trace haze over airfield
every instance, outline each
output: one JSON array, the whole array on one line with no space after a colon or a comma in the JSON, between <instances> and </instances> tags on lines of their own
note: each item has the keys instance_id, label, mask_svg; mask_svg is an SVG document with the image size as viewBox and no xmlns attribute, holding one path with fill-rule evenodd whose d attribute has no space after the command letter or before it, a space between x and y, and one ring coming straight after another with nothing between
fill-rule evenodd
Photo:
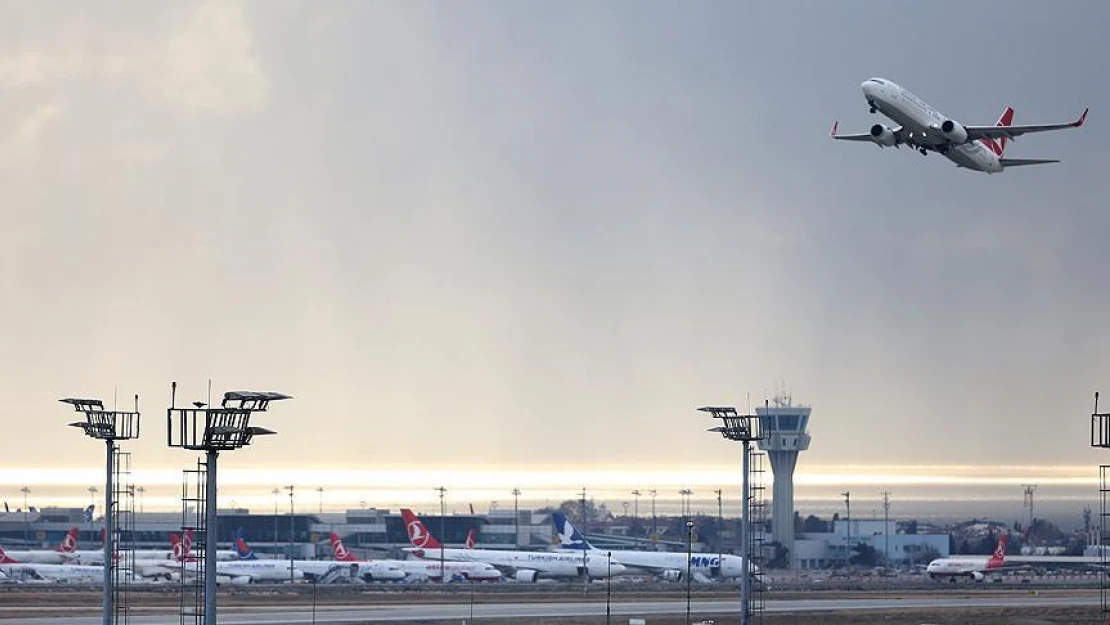
<instances>
[{"instance_id":1,"label":"haze over airfield","mask_svg":"<svg viewBox=\"0 0 1110 625\"><path fill-rule=\"evenodd\" d=\"M163 412L176 379L182 403L229 389L281 390L296 397L258 420L280 432L224 464L238 469L411 467L448 472L458 467L584 471L641 467L677 471L738 466L738 449L709 434L700 404L758 405L784 379L798 401L813 405L812 448L801 456L799 473L828 464L867 474L867 465L1026 465L1023 475L1066 464L1072 477L1106 459L1086 446L1092 391L1110 388L1106 235L1109 156L1106 3L935 3L923 8L889 3L360 3L136 4L10 3L0 8L0 181L5 189L0 234L0 404L5 412L5 483L24 484L26 468L98 468L103 450L62 425L72 419L58 397L142 394L144 437L130 445L135 466L173 469L190 465L193 456L164 448ZM870 76L890 77L964 124L990 124L1011 104L1018 123L1066 121L1090 105L1091 117L1082 130L1022 138L1007 150L1016 157L1061 157L1063 164L988 176L957 170L940 157L829 142L828 127L864 132L873 122L857 85Z\"/></svg>"}]
</instances>

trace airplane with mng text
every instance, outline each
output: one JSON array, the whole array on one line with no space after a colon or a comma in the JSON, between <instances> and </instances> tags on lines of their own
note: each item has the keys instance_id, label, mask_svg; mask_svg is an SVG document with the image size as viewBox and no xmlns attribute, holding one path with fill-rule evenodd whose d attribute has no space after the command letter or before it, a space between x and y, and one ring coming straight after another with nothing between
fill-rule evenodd
<instances>
[{"instance_id":1,"label":"airplane with mng text","mask_svg":"<svg viewBox=\"0 0 1110 625\"><path fill-rule=\"evenodd\" d=\"M445 547L410 509L401 508L402 516L412 547L404 549L418 558L434 561L438 559L467 562L485 562L502 571L510 578L518 582L533 582L543 578L571 578L578 577L603 578L623 574L626 567L615 558L609 558L587 553L578 554L511 550L466 548L462 549Z\"/></svg>"},{"instance_id":2,"label":"airplane with mng text","mask_svg":"<svg viewBox=\"0 0 1110 625\"><path fill-rule=\"evenodd\" d=\"M566 552L591 552L600 557L613 557L626 566L628 574L647 574L656 576L666 581L682 581L688 572L696 581L708 581L712 578L740 578L745 572L744 560L739 556L728 554L716 554L621 550L606 550L593 547L562 512L553 512L552 520L560 540L560 550ZM760 575L759 567L752 563L748 569L752 577Z\"/></svg>"},{"instance_id":3,"label":"airplane with mng text","mask_svg":"<svg viewBox=\"0 0 1110 625\"><path fill-rule=\"evenodd\" d=\"M831 136L838 140L871 142L881 147L897 147L907 145L926 155L931 151L937 152L955 163L957 167L993 174L1011 167L1060 162L1056 159L1020 159L1003 157L1008 143L1023 134L1081 127L1086 120L1087 109L1074 121L1063 123L1013 126L1014 110L1008 106L994 126L976 126L964 125L944 115L912 93L891 81L881 78L871 78L860 85L872 113L879 112L899 125L893 128L876 122L867 133L838 135L838 122L833 125Z\"/></svg>"}]
</instances>

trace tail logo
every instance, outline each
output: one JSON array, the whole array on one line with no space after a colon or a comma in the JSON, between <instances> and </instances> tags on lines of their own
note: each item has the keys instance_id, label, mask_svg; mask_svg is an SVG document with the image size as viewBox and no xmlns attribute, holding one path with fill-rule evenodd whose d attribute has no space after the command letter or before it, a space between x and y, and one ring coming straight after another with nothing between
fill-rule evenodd
<instances>
[{"instance_id":1,"label":"tail logo","mask_svg":"<svg viewBox=\"0 0 1110 625\"><path fill-rule=\"evenodd\" d=\"M175 561L183 561L185 557L185 551L184 544L175 536L175 540L172 541L172 550Z\"/></svg>"},{"instance_id":2,"label":"tail logo","mask_svg":"<svg viewBox=\"0 0 1110 625\"><path fill-rule=\"evenodd\" d=\"M429 540L430 536L424 529L421 523L418 519L415 519L407 524L406 529L411 542L415 547L422 548L426 546Z\"/></svg>"},{"instance_id":3,"label":"tail logo","mask_svg":"<svg viewBox=\"0 0 1110 625\"><path fill-rule=\"evenodd\" d=\"M337 560L343 560L347 559L350 555L344 544L340 540L336 540L334 546L335 555Z\"/></svg>"},{"instance_id":4,"label":"tail logo","mask_svg":"<svg viewBox=\"0 0 1110 625\"><path fill-rule=\"evenodd\" d=\"M76 549L77 541L74 533L72 532L66 534L61 543L61 551L68 553L73 553Z\"/></svg>"},{"instance_id":5,"label":"tail logo","mask_svg":"<svg viewBox=\"0 0 1110 625\"><path fill-rule=\"evenodd\" d=\"M473 549L476 544L476 530L473 528L468 531L465 545L467 549Z\"/></svg>"}]
</instances>

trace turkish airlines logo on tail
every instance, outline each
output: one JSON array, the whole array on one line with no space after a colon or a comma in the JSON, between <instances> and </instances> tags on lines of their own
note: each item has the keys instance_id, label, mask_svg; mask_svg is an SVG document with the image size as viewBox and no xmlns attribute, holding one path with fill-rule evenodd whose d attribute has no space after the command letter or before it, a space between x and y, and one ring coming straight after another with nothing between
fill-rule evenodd
<instances>
[{"instance_id":1,"label":"turkish airlines logo on tail","mask_svg":"<svg viewBox=\"0 0 1110 625\"><path fill-rule=\"evenodd\" d=\"M988 568L995 568L1003 566L1004 562L1006 546L1008 541L1008 535L1003 534L999 539L995 550L988 563Z\"/></svg>"},{"instance_id":2,"label":"turkish airlines logo on tail","mask_svg":"<svg viewBox=\"0 0 1110 625\"><path fill-rule=\"evenodd\" d=\"M414 519L407 524L406 528L411 543L418 548L422 548L426 546L429 540L429 536L418 519Z\"/></svg>"},{"instance_id":3,"label":"turkish airlines logo on tail","mask_svg":"<svg viewBox=\"0 0 1110 625\"><path fill-rule=\"evenodd\" d=\"M179 535L173 534L170 538L173 556L174 560L180 562L184 562L186 552L185 547Z\"/></svg>"},{"instance_id":4,"label":"turkish airlines logo on tail","mask_svg":"<svg viewBox=\"0 0 1110 625\"><path fill-rule=\"evenodd\" d=\"M401 511L403 520L411 543L418 548L430 548L428 549L441 548L443 546L437 538L430 533L420 520L409 508L402 508Z\"/></svg>"},{"instance_id":5,"label":"turkish airlines logo on tail","mask_svg":"<svg viewBox=\"0 0 1110 625\"><path fill-rule=\"evenodd\" d=\"M353 560L353 558L337 534L333 532L329 534L330 541L333 547L336 560L345 561Z\"/></svg>"},{"instance_id":6,"label":"turkish airlines logo on tail","mask_svg":"<svg viewBox=\"0 0 1110 625\"><path fill-rule=\"evenodd\" d=\"M61 542L59 550L64 553L72 553L76 551L77 543L77 535L78 531L77 528L72 528L64 537Z\"/></svg>"}]
</instances>

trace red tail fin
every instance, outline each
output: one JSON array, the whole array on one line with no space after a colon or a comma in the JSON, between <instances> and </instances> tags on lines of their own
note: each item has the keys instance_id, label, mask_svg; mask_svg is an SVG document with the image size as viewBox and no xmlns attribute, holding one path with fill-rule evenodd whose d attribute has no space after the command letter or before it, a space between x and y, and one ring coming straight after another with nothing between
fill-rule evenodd
<instances>
[{"instance_id":1,"label":"red tail fin","mask_svg":"<svg viewBox=\"0 0 1110 625\"><path fill-rule=\"evenodd\" d=\"M17 564L21 562L7 555L4 551L2 547L0 547L0 564Z\"/></svg>"},{"instance_id":2,"label":"red tail fin","mask_svg":"<svg viewBox=\"0 0 1110 625\"><path fill-rule=\"evenodd\" d=\"M475 547L477 540L477 528L471 528L467 534L466 541L465 545L467 549L472 549Z\"/></svg>"},{"instance_id":3,"label":"red tail fin","mask_svg":"<svg viewBox=\"0 0 1110 625\"><path fill-rule=\"evenodd\" d=\"M1002 567L1004 564L1006 547L1008 540L1008 534L1003 534L999 539L995 550L988 562L987 568L989 569Z\"/></svg>"},{"instance_id":4,"label":"red tail fin","mask_svg":"<svg viewBox=\"0 0 1110 625\"><path fill-rule=\"evenodd\" d=\"M352 562L359 561L346 548L339 536L332 531L329 535L330 541L334 551L335 559L338 561Z\"/></svg>"},{"instance_id":5,"label":"red tail fin","mask_svg":"<svg viewBox=\"0 0 1110 625\"><path fill-rule=\"evenodd\" d=\"M56 550L63 553L72 553L76 551L78 534L79 529L75 527L70 529L60 543Z\"/></svg>"},{"instance_id":6,"label":"red tail fin","mask_svg":"<svg viewBox=\"0 0 1110 625\"><path fill-rule=\"evenodd\" d=\"M1002 156L1007 144L1007 138L1003 137L997 139L987 138L983 138L981 141L998 156ZM1002 114L996 124L996 126L1003 127L1007 127L1011 125L1013 120L1014 111L1011 107L1007 107Z\"/></svg>"},{"instance_id":7,"label":"red tail fin","mask_svg":"<svg viewBox=\"0 0 1110 625\"><path fill-rule=\"evenodd\" d=\"M187 551L181 538L177 533L172 533L169 538L174 561L178 562L182 562L186 561L187 555Z\"/></svg>"},{"instance_id":8,"label":"red tail fin","mask_svg":"<svg viewBox=\"0 0 1110 625\"><path fill-rule=\"evenodd\" d=\"M434 536L430 533L420 520L410 509L402 508L401 511L405 526L412 545L418 548L438 549L443 547L442 543Z\"/></svg>"}]
</instances>

